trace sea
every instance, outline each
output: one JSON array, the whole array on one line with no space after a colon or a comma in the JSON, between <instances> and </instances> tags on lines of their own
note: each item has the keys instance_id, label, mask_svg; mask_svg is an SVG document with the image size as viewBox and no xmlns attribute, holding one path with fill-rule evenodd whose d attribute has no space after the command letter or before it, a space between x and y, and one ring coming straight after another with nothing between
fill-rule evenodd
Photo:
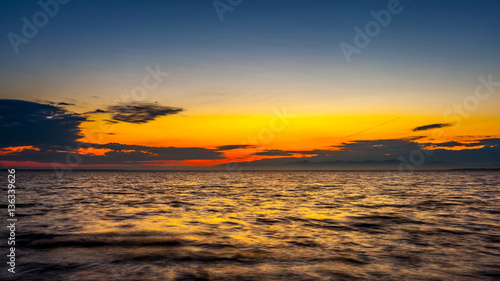
<instances>
[{"instance_id":1,"label":"sea","mask_svg":"<svg viewBox=\"0 0 500 281\"><path fill-rule=\"evenodd\" d=\"M238 280L500 280L500 171L421 171L410 173L375 171L250 171L238 172L198 171L70 171L57 174L50 171L16 171L16 186L15 273L8 272L8 229L2 225L0 245L3 259L0 280L109 280ZM7 181L5 179L0 207L7 227Z\"/></svg>"}]
</instances>

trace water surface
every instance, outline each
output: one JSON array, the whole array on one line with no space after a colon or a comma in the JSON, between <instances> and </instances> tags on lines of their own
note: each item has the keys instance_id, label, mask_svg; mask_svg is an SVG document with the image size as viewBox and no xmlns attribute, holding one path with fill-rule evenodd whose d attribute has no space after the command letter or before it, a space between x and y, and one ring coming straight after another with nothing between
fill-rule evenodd
<instances>
[{"instance_id":1,"label":"water surface","mask_svg":"<svg viewBox=\"0 0 500 281\"><path fill-rule=\"evenodd\" d=\"M221 181L222 172L99 172L77 171L65 173L60 181L54 173L18 171L17 176L18 224L17 237L18 256L15 276L20 280L493 280L500 278L500 172L419 172L401 175L389 172L241 172Z\"/></svg>"}]
</instances>

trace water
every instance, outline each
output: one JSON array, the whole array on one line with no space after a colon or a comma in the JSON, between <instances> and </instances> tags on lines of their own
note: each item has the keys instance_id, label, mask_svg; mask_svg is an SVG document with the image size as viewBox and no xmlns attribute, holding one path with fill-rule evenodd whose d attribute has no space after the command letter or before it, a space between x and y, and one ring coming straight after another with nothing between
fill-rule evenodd
<instances>
[{"instance_id":1,"label":"water","mask_svg":"<svg viewBox=\"0 0 500 281\"><path fill-rule=\"evenodd\" d=\"M213 172L67 172L60 181L50 172L18 172L16 176L18 214L16 280L312 280L500 280L500 172L419 172L401 177L391 172L241 172L221 181L215 179L225 174ZM0 279L12 280L3 263ZM8 235L2 231L2 242ZM6 253L5 242L1 252Z\"/></svg>"}]
</instances>

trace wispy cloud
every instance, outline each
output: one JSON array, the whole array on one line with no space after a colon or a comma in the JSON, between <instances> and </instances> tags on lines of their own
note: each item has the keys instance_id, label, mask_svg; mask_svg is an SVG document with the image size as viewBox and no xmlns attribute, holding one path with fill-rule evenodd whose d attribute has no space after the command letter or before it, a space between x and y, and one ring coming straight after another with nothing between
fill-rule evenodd
<instances>
[{"instance_id":1,"label":"wispy cloud","mask_svg":"<svg viewBox=\"0 0 500 281\"><path fill-rule=\"evenodd\" d=\"M226 146L221 146L217 147L217 150L220 151L230 150L246 148L253 147L252 145L224 145Z\"/></svg>"},{"instance_id":2,"label":"wispy cloud","mask_svg":"<svg viewBox=\"0 0 500 281\"><path fill-rule=\"evenodd\" d=\"M47 101L46 103L50 105L57 106L75 106L75 104L73 103L59 102L55 102Z\"/></svg>"},{"instance_id":3,"label":"wispy cloud","mask_svg":"<svg viewBox=\"0 0 500 281\"><path fill-rule=\"evenodd\" d=\"M415 132L419 131L422 131L439 128L448 127L454 125L450 123L437 123L435 124L431 124L417 127L411 130Z\"/></svg>"},{"instance_id":4,"label":"wispy cloud","mask_svg":"<svg viewBox=\"0 0 500 281\"><path fill-rule=\"evenodd\" d=\"M317 154L317 152L312 151L293 151L275 150L268 150L266 151L265 151L254 153L254 155L263 156L284 156L282 157L290 156L294 156L292 155L296 153L305 154Z\"/></svg>"}]
</instances>

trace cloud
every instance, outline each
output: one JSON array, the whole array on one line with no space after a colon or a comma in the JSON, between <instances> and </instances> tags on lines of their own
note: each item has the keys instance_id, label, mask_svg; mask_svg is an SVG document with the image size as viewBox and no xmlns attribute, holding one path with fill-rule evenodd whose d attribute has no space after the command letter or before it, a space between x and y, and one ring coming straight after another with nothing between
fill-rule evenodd
<instances>
[{"instance_id":1,"label":"cloud","mask_svg":"<svg viewBox=\"0 0 500 281\"><path fill-rule=\"evenodd\" d=\"M75 106L75 104L73 103L59 102L55 105L60 106Z\"/></svg>"},{"instance_id":2,"label":"cloud","mask_svg":"<svg viewBox=\"0 0 500 281\"><path fill-rule=\"evenodd\" d=\"M422 131L439 128L448 127L453 125L450 123L437 123L435 124L431 124L417 127L411 130L414 132L421 131Z\"/></svg>"},{"instance_id":3,"label":"cloud","mask_svg":"<svg viewBox=\"0 0 500 281\"><path fill-rule=\"evenodd\" d=\"M117 165L139 165L144 162L153 161L172 161L195 160L212 160L223 159L222 153L211 149L196 147L179 148L177 147L154 147L134 145L128 145L116 143L100 144L80 143L73 149L81 148L86 149L90 148L101 149L106 149L105 155L98 155L80 154L81 160L81 164L88 165L100 164ZM65 147L54 147L45 147L38 151L27 149L8 154L2 155L2 160L7 161L31 161L43 163L50 163L57 162L62 164L66 163L68 155L75 154L78 152L71 150L68 151Z\"/></svg>"},{"instance_id":4,"label":"cloud","mask_svg":"<svg viewBox=\"0 0 500 281\"><path fill-rule=\"evenodd\" d=\"M445 161L449 163L452 163L469 166L493 166L500 167L500 149L497 147L483 147L485 148L469 149L459 150L457 151L453 150L439 149L433 150L433 154L427 159L430 161Z\"/></svg>"},{"instance_id":5,"label":"cloud","mask_svg":"<svg viewBox=\"0 0 500 281\"><path fill-rule=\"evenodd\" d=\"M254 155L267 156L292 156L294 152L292 151L274 150L268 150L266 151L254 153Z\"/></svg>"},{"instance_id":6,"label":"cloud","mask_svg":"<svg viewBox=\"0 0 500 281\"><path fill-rule=\"evenodd\" d=\"M116 153L120 153L127 152L127 160L132 161L147 161L145 160L139 160L132 157L133 153L140 158L143 159L144 154L148 154L147 160L181 160L204 159L222 159L221 153L215 150L197 147L185 147L181 148L173 147L163 147L132 145L127 145L116 143L109 143L104 145L96 144L92 144L93 147L98 148L105 148L113 150L106 154L107 156L111 156Z\"/></svg>"},{"instance_id":7,"label":"cloud","mask_svg":"<svg viewBox=\"0 0 500 281\"><path fill-rule=\"evenodd\" d=\"M422 143L420 144L424 146L437 147L447 147L447 148L464 146L467 147L472 147L477 146L482 144L478 143L464 143L453 141L447 141L449 142L437 143Z\"/></svg>"},{"instance_id":8,"label":"cloud","mask_svg":"<svg viewBox=\"0 0 500 281\"><path fill-rule=\"evenodd\" d=\"M335 148L340 150L336 151L331 151L318 155L319 159L335 157L335 160L355 161L362 160L384 160L401 154L405 154L415 150L421 149L421 147L416 143L409 139L381 139L377 140L357 140L342 144L338 146L332 146Z\"/></svg>"},{"instance_id":9,"label":"cloud","mask_svg":"<svg viewBox=\"0 0 500 281\"><path fill-rule=\"evenodd\" d=\"M464 147L474 147L483 146L492 148L496 148L500 147L500 138L485 138L487 139L482 139L471 142L466 143L454 141L450 141L441 143L420 143L420 145L431 148L437 148L435 147L442 148Z\"/></svg>"},{"instance_id":10,"label":"cloud","mask_svg":"<svg viewBox=\"0 0 500 281\"><path fill-rule=\"evenodd\" d=\"M43 101L43 103L48 104L54 106L75 106L75 104L74 103L58 102L47 101Z\"/></svg>"},{"instance_id":11,"label":"cloud","mask_svg":"<svg viewBox=\"0 0 500 281\"><path fill-rule=\"evenodd\" d=\"M101 109L97 109L83 113L87 115L90 114L104 114L106 113L111 114L113 120L106 120L110 123L115 123L119 121L123 122L139 124L148 122L154 120L158 117L169 115L177 114L183 111L183 109L167 106L161 106L156 103L134 102L133 103L108 106L106 110Z\"/></svg>"},{"instance_id":12,"label":"cloud","mask_svg":"<svg viewBox=\"0 0 500 281\"><path fill-rule=\"evenodd\" d=\"M217 147L217 150L220 151L231 150L245 148L254 147L251 145L224 145L226 146L221 146Z\"/></svg>"},{"instance_id":13,"label":"cloud","mask_svg":"<svg viewBox=\"0 0 500 281\"><path fill-rule=\"evenodd\" d=\"M266 156L293 156L294 154L307 155L313 155L307 157L307 160L312 162L335 161L384 161L395 158L399 155L405 155L413 151L422 149L418 144L408 139L382 139L378 140L359 140L343 143L332 147L332 149L326 150L319 149L317 150L300 151L292 150L270 150L256 153L253 155ZM290 159L303 159L298 157L296 158L287 158ZM277 162L283 161L281 160L273 160Z\"/></svg>"},{"instance_id":14,"label":"cloud","mask_svg":"<svg viewBox=\"0 0 500 281\"><path fill-rule=\"evenodd\" d=\"M86 114L80 114L72 113L61 107L52 104L31 102L19 100L5 100L0 100L0 129L3 133L0 143L0 150L10 147L31 146L37 149L14 150L10 153L2 155L2 161L30 161L44 163L50 163L54 162L65 163L68 155L79 153L72 150L79 148L87 149L94 148L105 151L104 155L92 155L88 154L82 155L82 164L140 164L140 162L155 161L210 160L223 159L222 152L212 149L197 147L154 147L135 145L126 145L117 143L99 144L94 144L77 142L81 137L79 126L83 121L87 121ZM110 108L115 115L120 115L122 119L137 123L145 122L161 115L171 114L181 109L173 109L156 105L145 104ZM128 110L138 111L128 115ZM106 120L111 123L118 122L113 120ZM94 110L99 113L104 110Z\"/></svg>"},{"instance_id":15,"label":"cloud","mask_svg":"<svg viewBox=\"0 0 500 281\"><path fill-rule=\"evenodd\" d=\"M146 123L155 119L162 116L177 114L183 111L184 109L167 106L162 106L157 104L149 103L130 103L132 104L115 105L109 106L106 112L111 113L113 120L118 121L137 124Z\"/></svg>"},{"instance_id":16,"label":"cloud","mask_svg":"<svg viewBox=\"0 0 500 281\"><path fill-rule=\"evenodd\" d=\"M76 113L72 113L61 107L52 105L26 101L9 99L0 99L0 129L2 133L0 140L0 147L21 146L32 146L69 145L76 143L77 139L81 138L79 126L83 121L86 121L86 117Z\"/></svg>"},{"instance_id":17,"label":"cloud","mask_svg":"<svg viewBox=\"0 0 500 281\"><path fill-rule=\"evenodd\" d=\"M416 168L491 168L500 167L500 138L490 138L482 139L470 144L463 144L459 142L449 142L437 145L439 147L467 146L471 149L457 150L435 149L427 148L428 144L419 144L410 139L357 140L333 146L334 150L290 151L272 150L255 153L256 155L277 156L289 156L293 154L315 154L315 156L307 157L297 157L266 159L247 162L240 164L249 167L288 167L292 166L296 168L316 168L321 167L335 169L397 169L401 163L401 159L410 159L415 156L415 152L424 155L424 162ZM482 149L479 145L485 145Z\"/></svg>"},{"instance_id":18,"label":"cloud","mask_svg":"<svg viewBox=\"0 0 500 281\"><path fill-rule=\"evenodd\" d=\"M47 103L50 105L57 106L75 106L75 104L74 103L58 102L52 102L48 101Z\"/></svg>"},{"instance_id":19,"label":"cloud","mask_svg":"<svg viewBox=\"0 0 500 281\"><path fill-rule=\"evenodd\" d=\"M488 139L484 139L479 141L479 144L484 145L489 147L494 148L500 149L500 138L490 138Z\"/></svg>"},{"instance_id":20,"label":"cloud","mask_svg":"<svg viewBox=\"0 0 500 281\"><path fill-rule=\"evenodd\" d=\"M343 143L339 145L331 146L333 149L325 150L321 149L304 151L296 150L270 150L254 153L254 155L263 156L293 156L294 154L307 155L313 155L307 157L308 161L318 162L323 161L363 161L367 160L374 161L382 161L396 157L399 155L410 153L412 151L421 149L421 147L416 143L409 139L382 139L378 140L357 140Z\"/></svg>"},{"instance_id":21,"label":"cloud","mask_svg":"<svg viewBox=\"0 0 500 281\"><path fill-rule=\"evenodd\" d=\"M86 112L83 114L96 114L105 113L109 113L109 111L104 110L100 109L96 109L96 110Z\"/></svg>"}]
</instances>

